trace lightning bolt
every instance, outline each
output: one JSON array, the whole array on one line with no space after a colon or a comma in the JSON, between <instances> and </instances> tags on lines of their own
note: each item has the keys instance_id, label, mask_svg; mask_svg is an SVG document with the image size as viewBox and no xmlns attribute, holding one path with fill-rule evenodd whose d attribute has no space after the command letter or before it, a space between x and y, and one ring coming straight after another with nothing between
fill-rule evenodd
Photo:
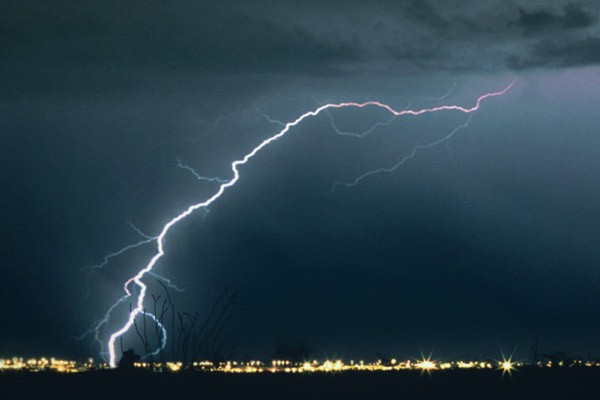
<instances>
[{"instance_id":1,"label":"lightning bolt","mask_svg":"<svg viewBox=\"0 0 600 400\"><path fill-rule=\"evenodd\" d=\"M118 306L126 301L129 297L129 295L124 295L115 303L110 307L102 318L92 324L92 327L81 335L75 338L77 340L83 340L88 336L93 334L93 338L100 346L101 350L100 354L103 358L109 354L104 347L104 343L100 338L100 334L102 327L108 323L112 313ZM161 331L161 343L160 347L142 358L146 358L150 356L155 356L161 352L166 346L168 338L167 330L158 318L153 314L147 311L143 311L140 313L153 320ZM180 291L184 290L178 288L173 285L174 289ZM152 274L154 276L158 276L153 274Z\"/></svg>"},{"instance_id":2,"label":"lightning bolt","mask_svg":"<svg viewBox=\"0 0 600 400\"><path fill-rule=\"evenodd\" d=\"M133 296L128 286L134 284L140 289L137 295L136 306L130 312L126 323L111 335L108 341L109 362L112 367L116 367L116 359L115 342L133 326L136 317L145 310L143 306L147 288L146 284L142 280L153 268L160 258L165 254L164 245L165 238L171 229L179 222L187 217L195 211L209 206L223 195L226 190L234 186L240 178L239 168L247 163L262 150L288 133L290 129L296 126L306 119L318 115L322 112L330 109L353 108L375 107L383 109L395 116L411 115L415 116L442 111L457 111L465 113L471 113L478 110L482 101L488 98L504 95L513 86L514 81L500 91L487 93L477 98L474 107L465 107L457 105L447 105L415 110L397 110L386 104L377 101L332 103L323 105L313 110L304 113L294 120L285 124L279 132L264 140L242 158L231 163L231 170L234 176L231 180L221 183L218 190L206 200L191 205L178 215L166 223L156 238L157 252L141 270L124 284L125 297Z\"/></svg>"},{"instance_id":3,"label":"lightning bolt","mask_svg":"<svg viewBox=\"0 0 600 400\"><path fill-rule=\"evenodd\" d=\"M449 140L460 130L465 128L470 124L472 117L470 113L466 121L466 122L458 126L445 136L433 142L423 145L422 144L414 146L412 150L405 156L392 166L387 168L380 168L368 171L349 182L344 182L338 181L333 184L330 193L334 192L337 187L342 186L349 187L357 185L364 179L370 176L380 173L390 173L396 170L405 163L416 155L419 150L429 149L430 148L436 146Z\"/></svg>"},{"instance_id":4,"label":"lightning bolt","mask_svg":"<svg viewBox=\"0 0 600 400\"><path fill-rule=\"evenodd\" d=\"M177 167L188 171L198 180L200 181L204 181L222 183L226 183L229 181L215 177L207 177L203 176L196 172L193 168L182 163L180 159L176 158L177 163Z\"/></svg>"},{"instance_id":5,"label":"lightning bolt","mask_svg":"<svg viewBox=\"0 0 600 400\"><path fill-rule=\"evenodd\" d=\"M89 270L87 277L88 290L86 297L90 295L89 288L89 283L91 275L97 270L104 268L113 259L133 249L155 241L157 237L147 235L131 222L127 221L132 230L138 234L144 239L138 242L124 247L108 254L104 257L103 261L97 264L80 268L83 270ZM93 340L100 345L100 354L103 358L109 353L105 350L104 343L100 338L102 327L108 323L113 312L119 305L127 300L129 296L125 295L110 306L102 318L93 323L92 327L79 336L74 338L77 340L83 340L87 337L93 334ZM165 328L155 316L149 312L145 312L145 315L152 319L162 331L161 347L154 351L151 355L155 355L163 349L166 344L167 337L167 333ZM154 272L149 272L150 275L162 281L170 288L178 292L184 292L184 289L177 286L169 279Z\"/></svg>"},{"instance_id":6,"label":"lightning bolt","mask_svg":"<svg viewBox=\"0 0 600 400\"><path fill-rule=\"evenodd\" d=\"M369 129L360 133L352 132L348 131L344 131L338 128L333 117L329 111L330 110L326 110L325 112L329 119L332 127L337 134L343 136L352 136L358 138L362 138L369 135L374 132L377 128L390 125L394 121L395 121L398 116L394 115L387 120L382 122L378 122L370 127Z\"/></svg>"},{"instance_id":7,"label":"lightning bolt","mask_svg":"<svg viewBox=\"0 0 600 400\"><path fill-rule=\"evenodd\" d=\"M110 253L105 256L102 262L97 264L83 267L82 270L90 270L91 273L95 270L101 269L109 263L111 259L115 258L131 250L152 242L158 238L156 237L147 237L145 239L130 245L124 247L116 251Z\"/></svg>"},{"instance_id":8,"label":"lightning bolt","mask_svg":"<svg viewBox=\"0 0 600 400\"><path fill-rule=\"evenodd\" d=\"M373 125L368 129L364 131L359 133L350 131L346 131L339 129L332 115L329 110L324 110L329 119L331 126L336 133L341 136L352 136L358 138L362 138L369 135L374 132L377 128L390 125L397 117L397 115L394 115L386 121L378 122ZM255 110L261 114L269 123L279 125L285 127L285 123L279 120L273 118L267 114L263 112L257 107L255 106ZM403 109L409 108L412 102L411 100ZM315 102L319 104L321 103L314 97Z\"/></svg>"},{"instance_id":9,"label":"lightning bolt","mask_svg":"<svg viewBox=\"0 0 600 400\"><path fill-rule=\"evenodd\" d=\"M358 138L362 138L367 136L374 132L377 128L389 125L396 120L399 114L394 114L388 120L375 123L368 129L360 133L341 130L337 125L333 116L329 110L324 110L330 121L331 126L338 135L345 136L350 136ZM427 97L423 100L430 100L439 101L448 98L453 92L458 84L455 80L452 86L444 95L437 97ZM283 126L286 125L282 122L271 118L267 115L263 114L269 122L278 124ZM402 109L405 110L411 107L413 102L412 100ZM319 103L317 99L314 100Z\"/></svg>"},{"instance_id":10,"label":"lightning bolt","mask_svg":"<svg viewBox=\"0 0 600 400\"><path fill-rule=\"evenodd\" d=\"M105 267L113 259L127 252L128 251L152 242L158 238L156 237L150 236L141 231L139 228L129 221L127 221L130 227L144 239L144 240L138 242L124 247L116 251L106 255L101 263L81 268L83 270L89 270L88 279L94 271ZM168 287L182 293L185 289L180 288L171 282L171 280L152 271L150 275L164 282Z\"/></svg>"}]
</instances>

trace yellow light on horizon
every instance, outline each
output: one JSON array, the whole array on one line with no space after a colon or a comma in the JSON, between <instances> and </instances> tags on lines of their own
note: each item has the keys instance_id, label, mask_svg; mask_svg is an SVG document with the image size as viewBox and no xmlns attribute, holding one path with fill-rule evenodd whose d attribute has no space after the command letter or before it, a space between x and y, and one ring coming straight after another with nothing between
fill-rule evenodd
<instances>
[{"instance_id":1,"label":"yellow light on horizon","mask_svg":"<svg viewBox=\"0 0 600 400\"><path fill-rule=\"evenodd\" d=\"M179 371L181 369L182 365L183 364L179 363L167 362L167 366L170 371L175 372Z\"/></svg>"},{"instance_id":2,"label":"yellow light on horizon","mask_svg":"<svg viewBox=\"0 0 600 400\"><path fill-rule=\"evenodd\" d=\"M430 375L431 371L437 369L437 363L430 358L432 357L427 357L429 358L424 358L420 361L414 364L416 368L421 370L421 373L426 372Z\"/></svg>"},{"instance_id":3,"label":"yellow light on horizon","mask_svg":"<svg viewBox=\"0 0 600 400\"><path fill-rule=\"evenodd\" d=\"M512 361L512 356L508 358L508 359L503 356L503 360L499 363L499 367L498 369L502 370L502 375L503 377L506 373L507 374L512 377L512 371L516 371L516 363Z\"/></svg>"},{"instance_id":4,"label":"yellow light on horizon","mask_svg":"<svg viewBox=\"0 0 600 400\"><path fill-rule=\"evenodd\" d=\"M321 368L325 370L325 371L329 371L333 370L333 363L331 361L327 360L322 364Z\"/></svg>"}]
</instances>

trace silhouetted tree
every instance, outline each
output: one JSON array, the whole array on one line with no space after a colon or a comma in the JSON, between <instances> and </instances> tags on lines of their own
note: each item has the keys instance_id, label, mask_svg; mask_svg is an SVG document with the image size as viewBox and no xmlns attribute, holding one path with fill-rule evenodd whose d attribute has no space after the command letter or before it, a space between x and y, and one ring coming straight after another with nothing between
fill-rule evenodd
<instances>
[{"instance_id":1,"label":"silhouetted tree","mask_svg":"<svg viewBox=\"0 0 600 400\"><path fill-rule=\"evenodd\" d=\"M202 321L201 314L197 312L193 314L177 310L168 289L162 282L158 281L164 291L164 297L152 295L153 303L152 309L155 319L148 317L146 308L140 313L141 327L134 320L134 328L144 348L144 359L153 362L156 355L163 364L167 359L180 361L186 366L190 366L192 362L202 359L210 359L217 356L222 357L226 352L225 346L221 338L224 329L232 317L231 310L235 303L236 291L229 295L227 287L214 303L207 317ZM166 348L162 348L164 334L161 325L166 329L170 330L169 339L170 343ZM230 344L228 353L232 353L235 346ZM148 331L153 332L149 338Z\"/></svg>"}]
</instances>

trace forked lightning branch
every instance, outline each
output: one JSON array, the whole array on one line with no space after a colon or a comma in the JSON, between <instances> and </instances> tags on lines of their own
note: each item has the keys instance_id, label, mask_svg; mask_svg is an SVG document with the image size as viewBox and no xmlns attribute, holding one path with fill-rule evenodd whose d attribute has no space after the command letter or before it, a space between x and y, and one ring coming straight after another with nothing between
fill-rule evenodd
<instances>
[{"instance_id":1,"label":"forked lightning branch","mask_svg":"<svg viewBox=\"0 0 600 400\"><path fill-rule=\"evenodd\" d=\"M240 168L272 143L283 137L295 127L307 119L331 110L347 108L365 108L370 107L382 109L390 113L394 118L407 115L417 116L435 112L452 111L470 114L478 110L483 101L490 98L504 95L513 86L514 81L499 91L486 93L478 97L473 105L469 107L457 105L445 105L414 110L409 109L397 110L386 104L377 101L332 103L323 105L313 110L308 111L292 121L281 125L282 129L260 143L243 157L232 162L230 166L232 174L231 180L211 178L213 182L219 182L219 188L212 196L200 202L193 204L165 224L159 234L155 237L148 237L143 243L156 241L156 252L149 262L124 284L125 296L109 309L101 324L107 324L112 310L126 299L131 298L134 305L131 309L125 324L111 334L108 343L109 362L112 367L116 367L117 357L115 344L119 338L131 329L137 316L145 313L144 304L147 292L147 287L143 280L146 275L152 274L153 268L165 253L164 244L166 236L174 226L197 210L206 208L216 201L229 189L235 186L240 178ZM384 168L367 173L359 177L355 181L346 183L338 182L333 186L351 186L367 176L379 172L388 172L396 168L413 156L419 149L426 149L449 139L460 129L468 125L469 120L453 130L442 138L432 143L415 147L412 152L391 168ZM179 168L188 168L182 164L178 161ZM96 325L96 337L98 337L98 330L100 325ZM137 286L139 290L133 291L132 285Z\"/></svg>"}]
</instances>

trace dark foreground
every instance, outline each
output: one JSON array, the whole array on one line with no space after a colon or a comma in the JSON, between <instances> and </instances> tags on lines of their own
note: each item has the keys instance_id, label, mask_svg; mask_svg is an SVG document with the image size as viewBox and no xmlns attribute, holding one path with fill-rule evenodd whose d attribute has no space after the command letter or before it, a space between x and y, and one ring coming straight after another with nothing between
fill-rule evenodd
<instances>
[{"instance_id":1,"label":"dark foreground","mask_svg":"<svg viewBox=\"0 0 600 400\"><path fill-rule=\"evenodd\" d=\"M234 398L255 399L355 399L404 399L408 398L423 399L551 399L600 399L600 368L577 368L529 369L525 368L502 378L500 371L473 371L467 370L433 371L431 376L414 371L404 371L369 373L364 372L322 373L296 375L288 374L231 374L193 372L171 373L150 373L143 371L120 373L116 371L101 371L76 374L28 373L0 373L0 398L17 398L82 399L97 398L120 399Z\"/></svg>"}]
</instances>

